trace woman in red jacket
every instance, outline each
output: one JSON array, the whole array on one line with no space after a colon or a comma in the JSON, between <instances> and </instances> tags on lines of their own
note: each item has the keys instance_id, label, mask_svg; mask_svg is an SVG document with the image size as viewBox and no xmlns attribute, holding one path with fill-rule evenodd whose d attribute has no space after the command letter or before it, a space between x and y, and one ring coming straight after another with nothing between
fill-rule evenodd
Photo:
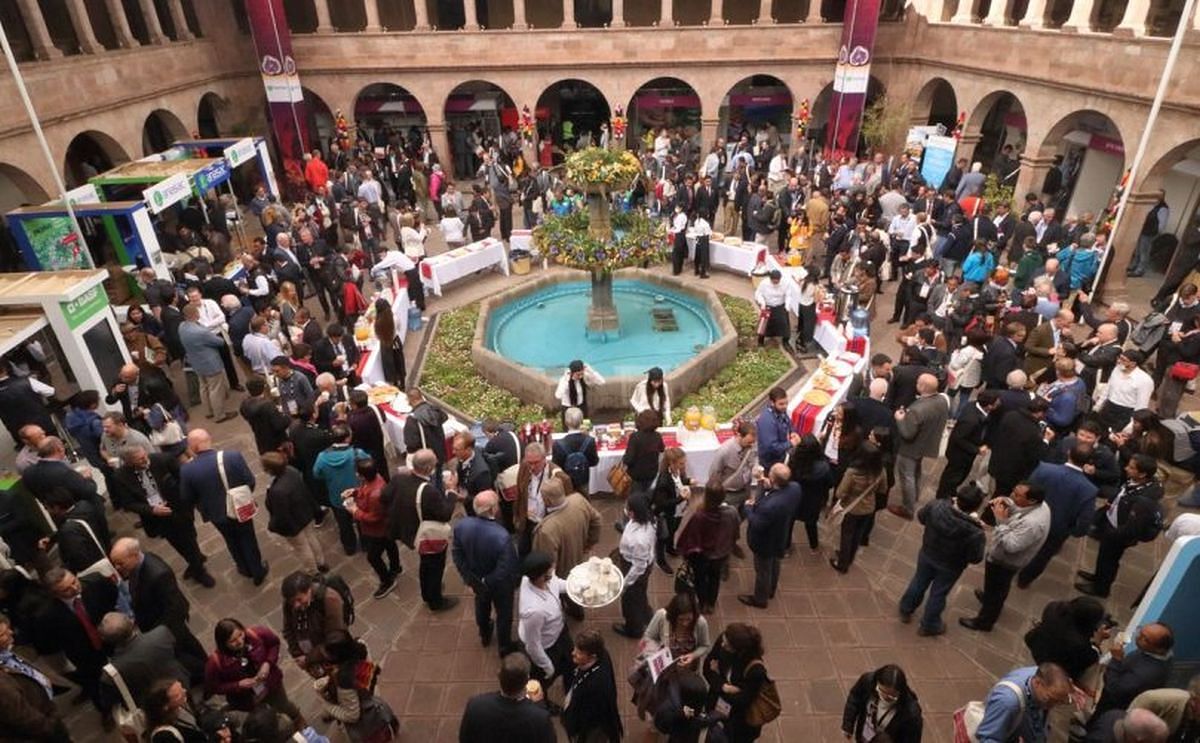
<instances>
[{"instance_id":1,"label":"woman in red jacket","mask_svg":"<svg viewBox=\"0 0 1200 743\"><path fill-rule=\"evenodd\" d=\"M205 696L224 695L231 710L250 712L264 703L292 719L299 731L307 725L299 709L288 698L279 666L280 642L278 636L265 626L246 627L236 619L226 618L219 621L214 628L215 649L208 657L205 669Z\"/></svg>"},{"instance_id":2,"label":"woman in red jacket","mask_svg":"<svg viewBox=\"0 0 1200 743\"><path fill-rule=\"evenodd\" d=\"M374 459L361 459L355 465L360 484L357 488L346 490L342 495L346 508L358 526L360 542L366 553L368 562L378 575L380 582L379 588L373 594L377 600L385 596L394 588L397 577L402 571L398 550L395 541L387 536L387 514L382 498L382 491L387 482L379 475ZM386 565L382 557L385 551L388 559Z\"/></svg>"}]
</instances>

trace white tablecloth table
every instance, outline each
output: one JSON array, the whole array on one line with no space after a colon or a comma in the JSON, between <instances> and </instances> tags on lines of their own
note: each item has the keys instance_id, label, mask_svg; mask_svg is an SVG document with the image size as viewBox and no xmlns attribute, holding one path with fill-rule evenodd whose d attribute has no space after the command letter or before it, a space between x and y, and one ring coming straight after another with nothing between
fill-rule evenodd
<instances>
[{"instance_id":1,"label":"white tablecloth table","mask_svg":"<svg viewBox=\"0 0 1200 743\"><path fill-rule=\"evenodd\" d=\"M707 481L711 466L720 443L715 432L702 430L694 432L682 431L684 436L680 437L681 428L671 427L658 429L663 435L672 434L676 436L678 444L687 455L687 471L694 482L702 483ZM589 493L606 492L612 491L607 479L610 470L620 462L625 452L624 448L617 449L613 448L605 449L598 450L599 463L589 471ZM555 440L560 439L567 434L554 434ZM676 445L668 440L667 446Z\"/></svg>"},{"instance_id":2,"label":"white tablecloth table","mask_svg":"<svg viewBox=\"0 0 1200 743\"><path fill-rule=\"evenodd\" d=\"M466 252L456 256L446 253L426 258L421 264L421 273L423 281L429 286L435 295L442 296L445 285L496 264L506 276L510 273L507 255L502 241L489 237L481 241L469 244L458 249Z\"/></svg>"},{"instance_id":3,"label":"white tablecloth table","mask_svg":"<svg viewBox=\"0 0 1200 743\"><path fill-rule=\"evenodd\" d=\"M384 383L385 381L378 341L373 336L365 343L358 343L361 355L358 369L360 380L370 385ZM402 342L406 342L409 302L407 291L385 288L372 297L372 305L375 298L384 298L391 303L396 331Z\"/></svg>"},{"instance_id":4,"label":"white tablecloth table","mask_svg":"<svg viewBox=\"0 0 1200 743\"><path fill-rule=\"evenodd\" d=\"M530 253L532 258L541 258L543 270L548 267L548 256L541 255L532 239L532 230L528 229L514 229L511 234L509 242L510 250L524 250Z\"/></svg>"},{"instance_id":5,"label":"white tablecloth table","mask_svg":"<svg viewBox=\"0 0 1200 743\"><path fill-rule=\"evenodd\" d=\"M755 267L766 260L770 252L765 245L751 242L738 245L731 245L722 241L710 240L710 266L714 268L722 268L738 274L749 276ZM689 233L687 237L689 259L694 261L696 241L695 236Z\"/></svg>"},{"instance_id":6,"label":"white tablecloth table","mask_svg":"<svg viewBox=\"0 0 1200 743\"><path fill-rule=\"evenodd\" d=\"M815 418L811 427L804 427L797 432L802 434L809 433L819 434L822 429L827 418L837 405L845 399L854 375L861 373L868 361L868 354L861 355L843 351L836 355L830 355L829 358L843 361L850 365L852 369L851 373L841 379L837 389L829 393L830 397L830 402L822 408ZM795 428L797 421L795 414L797 409L804 404L804 396L813 389L813 382L818 372L813 372L805 381L798 391L790 395L788 406L788 415Z\"/></svg>"}]
</instances>

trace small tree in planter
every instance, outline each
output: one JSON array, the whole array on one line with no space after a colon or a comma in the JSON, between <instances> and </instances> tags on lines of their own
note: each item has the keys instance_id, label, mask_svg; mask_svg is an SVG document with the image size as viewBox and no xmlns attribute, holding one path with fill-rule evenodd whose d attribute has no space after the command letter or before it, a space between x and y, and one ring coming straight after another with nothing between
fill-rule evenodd
<instances>
[{"instance_id":1,"label":"small tree in planter","mask_svg":"<svg viewBox=\"0 0 1200 743\"><path fill-rule=\"evenodd\" d=\"M911 105L906 102L897 102L886 94L874 101L864 112L860 131L862 139L871 150L886 152L898 150L911 124Z\"/></svg>"},{"instance_id":2,"label":"small tree in planter","mask_svg":"<svg viewBox=\"0 0 1200 743\"><path fill-rule=\"evenodd\" d=\"M663 224L640 213L631 211L611 214L611 196L626 189L640 174L641 165L635 155L621 149L605 149L593 147L575 152L567 158L565 170L566 181L586 195L587 210L560 216L549 216L533 231L533 240L541 252L562 265L587 271L591 274L592 291L587 323L588 332L606 336L619 334L619 317L612 295L612 273L618 269L663 261L667 251L666 229Z\"/></svg>"}]
</instances>

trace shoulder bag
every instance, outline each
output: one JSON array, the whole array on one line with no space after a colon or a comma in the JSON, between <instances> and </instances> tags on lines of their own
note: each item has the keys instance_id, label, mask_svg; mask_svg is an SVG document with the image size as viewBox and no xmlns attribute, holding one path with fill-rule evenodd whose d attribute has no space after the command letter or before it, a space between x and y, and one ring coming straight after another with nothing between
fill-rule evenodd
<instances>
[{"instance_id":1,"label":"shoulder bag","mask_svg":"<svg viewBox=\"0 0 1200 743\"><path fill-rule=\"evenodd\" d=\"M151 410L152 416L156 415L161 419L161 425L156 427L151 419L151 430L149 436L151 443L161 449L175 446L185 439L181 424L160 404L156 403Z\"/></svg>"},{"instance_id":2,"label":"shoulder bag","mask_svg":"<svg viewBox=\"0 0 1200 743\"><path fill-rule=\"evenodd\" d=\"M847 505L843 506L840 500L834 503L827 516L827 522L833 527L840 526L846 514L853 509L865 498L873 493L884 476L883 471L875 479L867 489Z\"/></svg>"},{"instance_id":3,"label":"shoulder bag","mask_svg":"<svg viewBox=\"0 0 1200 743\"><path fill-rule=\"evenodd\" d=\"M122 702L114 708L114 717L121 735L127 740L134 741L141 741L146 731L146 721L145 714L135 702L122 676L112 663L104 665L103 670L110 678L120 695Z\"/></svg>"},{"instance_id":4,"label":"shoulder bag","mask_svg":"<svg viewBox=\"0 0 1200 743\"><path fill-rule=\"evenodd\" d=\"M226 516L230 519L242 523L252 520L257 511L257 507L252 490L248 485L240 485L230 488L223 462L223 456L224 452L218 451L217 456L217 466L223 488L226 494Z\"/></svg>"},{"instance_id":5,"label":"shoulder bag","mask_svg":"<svg viewBox=\"0 0 1200 743\"><path fill-rule=\"evenodd\" d=\"M633 481L624 462L618 462L615 466L610 469L606 478L612 493L618 497L623 499L628 496L632 486Z\"/></svg>"},{"instance_id":6,"label":"shoulder bag","mask_svg":"<svg viewBox=\"0 0 1200 743\"><path fill-rule=\"evenodd\" d=\"M101 575L111 580L115 583L119 581L118 575L115 567L107 556L107 552L99 541L92 528L86 520L77 518L66 519L81 525L87 532L101 555L100 559L79 573L79 577L95 574Z\"/></svg>"},{"instance_id":7,"label":"shoulder bag","mask_svg":"<svg viewBox=\"0 0 1200 743\"><path fill-rule=\"evenodd\" d=\"M782 708L781 700L776 683L767 676L764 681L757 695L747 708L745 714L745 721L748 726L759 728L775 720L780 716ZM756 660L747 665L747 672L754 664L763 667L764 674L766 673L765 664L760 660Z\"/></svg>"},{"instance_id":8,"label":"shoulder bag","mask_svg":"<svg viewBox=\"0 0 1200 743\"><path fill-rule=\"evenodd\" d=\"M399 453L383 417L383 413L377 405L369 405L375 416L380 427L384 444L384 449L385 457L395 460L399 458ZM425 446L425 441L424 430L418 421L418 427L421 432L423 449Z\"/></svg>"},{"instance_id":9,"label":"shoulder bag","mask_svg":"<svg viewBox=\"0 0 1200 743\"><path fill-rule=\"evenodd\" d=\"M428 555L445 553L451 539L452 531L450 524L445 522L424 519L422 505L422 497L428 483L423 483L419 486L416 496L416 509L419 522L415 538L416 549L420 555Z\"/></svg>"},{"instance_id":10,"label":"shoulder bag","mask_svg":"<svg viewBox=\"0 0 1200 743\"><path fill-rule=\"evenodd\" d=\"M985 715L986 701L971 701L954 712L953 716L954 730L953 743L977 743L976 732ZM1026 700L1024 692L1018 685L1010 681L1004 680L998 683L1008 688L1017 696L1022 717L1025 714Z\"/></svg>"}]
</instances>

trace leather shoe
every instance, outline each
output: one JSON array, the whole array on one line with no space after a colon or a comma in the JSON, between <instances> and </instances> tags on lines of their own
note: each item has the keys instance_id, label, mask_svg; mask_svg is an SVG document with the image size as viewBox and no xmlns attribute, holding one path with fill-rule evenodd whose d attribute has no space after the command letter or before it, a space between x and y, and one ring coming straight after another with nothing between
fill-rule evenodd
<instances>
[{"instance_id":1,"label":"leather shoe","mask_svg":"<svg viewBox=\"0 0 1200 743\"><path fill-rule=\"evenodd\" d=\"M1099 598L1107 598L1110 594L1106 591L1101 591L1093 582L1075 582L1075 588L1083 594Z\"/></svg>"},{"instance_id":2,"label":"leather shoe","mask_svg":"<svg viewBox=\"0 0 1200 743\"><path fill-rule=\"evenodd\" d=\"M666 560L667 559L663 558L656 561L657 567L663 572L668 575L673 575L675 571L671 566Z\"/></svg>"},{"instance_id":3,"label":"leather shoe","mask_svg":"<svg viewBox=\"0 0 1200 743\"><path fill-rule=\"evenodd\" d=\"M922 637L933 637L945 634L946 630L945 626L943 624L940 628L934 629L929 629L923 626L919 627L917 634Z\"/></svg>"},{"instance_id":4,"label":"leather shoe","mask_svg":"<svg viewBox=\"0 0 1200 743\"><path fill-rule=\"evenodd\" d=\"M902 506L890 505L887 508L888 512L900 518L911 521L914 518L912 513Z\"/></svg>"},{"instance_id":5,"label":"leather shoe","mask_svg":"<svg viewBox=\"0 0 1200 743\"><path fill-rule=\"evenodd\" d=\"M1032 581L1025 581L1018 578L1016 581L1016 585L1018 589L1024 590L1028 588Z\"/></svg>"},{"instance_id":6,"label":"leather shoe","mask_svg":"<svg viewBox=\"0 0 1200 743\"><path fill-rule=\"evenodd\" d=\"M986 627L976 618L959 617L958 623L965 628L973 631L986 632L990 631L992 627Z\"/></svg>"},{"instance_id":7,"label":"leather shoe","mask_svg":"<svg viewBox=\"0 0 1200 743\"><path fill-rule=\"evenodd\" d=\"M256 587L261 586L266 579L269 573L269 562L263 560L259 574L253 578L253 582Z\"/></svg>"},{"instance_id":8,"label":"leather shoe","mask_svg":"<svg viewBox=\"0 0 1200 743\"><path fill-rule=\"evenodd\" d=\"M982 603L985 597L985 592L981 589L975 589L974 594L975 598Z\"/></svg>"},{"instance_id":9,"label":"leather shoe","mask_svg":"<svg viewBox=\"0 0 1200 743\"><path fill-rule=\"evenodd\" d=\"M204 588L213 588L216 583L214 578L203 568L190 577Z\"/></svg>"},{"instance_id":10,"label":"leather shoe","mask_svg":"<svg viewBox=\"0 0 1200 743\"><path fill-rule=\"evenodd\" d=\"M740 595L737 597L739 602L750 607L762 609L766 609L768 605L766 602L759 602L751 595Z\"/></svg>"},{"instance_id":11,"label":"leather shoe","mask_svg":"<svg viewBox=\"0 0 1200 743\"><path fill-rule=\"evenodd\" d=\"M836 556L829 558L829 564L838 572L844 574L849 570L845 569L839 566Z\"/></svg>"},{"instance_id":12,"label":"leather shoe","mask_svg":"<svg viewBox=\"0 0 1200 743\"><path fill-rule=\"evenodd\" d=\"M899 617L901 622L905 624L911 623L913 614L910 612L905 612L902 608L898 612Z\"/></svg>"},{"instance_id":13,"label":"leather shoe","mask_svg":"<svg viewBox=\"0 0 1200 743\"><path fill-rule=\"evenodd\" d=\"M434 612L443 612L453 608L459 604L459 599L455 597L443 597L443 600L437 606L430 606L430 610Z\"/></svg>"},{"instance_id":14,"label":"leather shoe","mask_svg":"<svg viewBox=\"0 0 1200 743\"><path fill-rule=\"evenodd\" d=\"M612 630L619 635L633 639L641 639L641 635L635 633L628 629L626 625L622 623L614 623L612 626Z\"/></svg>"},{"instance_id":15,"label":"leather shoe","mask_svg":"<svg viewBox=\"0 0 1200 743\"><path fill-rule=\"evenodd\" d=\"M1077 571L1077 576L1085 581L1091 582L1095 580L1096 577L1094 573L1088 571L1082 570Z\"/></svg>"}]
</instances>

